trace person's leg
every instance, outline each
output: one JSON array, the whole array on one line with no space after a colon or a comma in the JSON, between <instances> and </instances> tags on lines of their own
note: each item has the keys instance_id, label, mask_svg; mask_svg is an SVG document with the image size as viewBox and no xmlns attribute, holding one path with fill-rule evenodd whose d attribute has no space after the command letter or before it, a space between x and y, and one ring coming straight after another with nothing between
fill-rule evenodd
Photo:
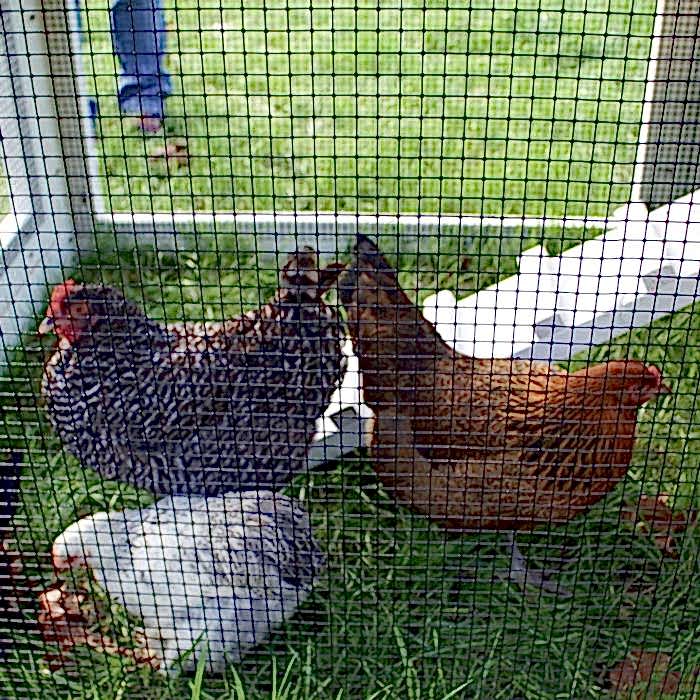
<instances>
[{"instance_id":1,"label":"person's leg","mask_svg":"<svg viewBox=\"0 0 700 700\"><path fill-rule=\"evenodd\" d=\"M113 45L121 66L121 73L119 77L119 101L121 112L144 118L143 125L146 129L148 119L159 127L164 114L163 100L171 94L171 79L164 67L164 59L166 32L162 0L114 0L111 10L111 22Z\"/></svg>"}]
</instances>

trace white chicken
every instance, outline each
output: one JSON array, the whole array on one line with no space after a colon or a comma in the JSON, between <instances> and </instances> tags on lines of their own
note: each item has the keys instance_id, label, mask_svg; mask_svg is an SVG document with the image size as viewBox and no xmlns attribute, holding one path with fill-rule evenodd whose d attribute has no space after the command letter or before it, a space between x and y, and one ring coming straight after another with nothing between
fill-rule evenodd
<instances>
[{"instance_id":1,"label":"white chicken","mask_svg":"<svg viewBox=\"0 0 700 700\"><path fill-rule=\"evenodd\" d=\"M308 595L326 560L313 536L307 513L293 499L268 491L249 491L214 497L180 496L164 498L150 507L92 515L72 524L55 540L52 552L54 565L58 573L80 566L88 567L109 596L144 621L144 642L150 663L164 672L178 668L177 660L186 652L193 651L182 662L183 669L192 670L205 647L209 672L221 672L227 662L237 662L246 650L268 639L273 629L292 616Z\"/></svg>"}]
</instances>

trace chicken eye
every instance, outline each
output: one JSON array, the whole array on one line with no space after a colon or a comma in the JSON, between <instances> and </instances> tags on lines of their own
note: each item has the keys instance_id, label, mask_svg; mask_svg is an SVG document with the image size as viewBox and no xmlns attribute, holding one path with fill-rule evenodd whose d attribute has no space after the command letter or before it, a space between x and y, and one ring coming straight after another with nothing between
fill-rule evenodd
<instances>
[{"instance_id":1,"label":"chicken eye","mask_svg":"<svg viewBox=\"0 0 700 700\"><path fill-rule=\"evenodd\" d=\"M89 308L87 302L82 301L73 303L71 306L71 317L80 319L87 318L89 314Z\"/></svg>"}]
</instances>

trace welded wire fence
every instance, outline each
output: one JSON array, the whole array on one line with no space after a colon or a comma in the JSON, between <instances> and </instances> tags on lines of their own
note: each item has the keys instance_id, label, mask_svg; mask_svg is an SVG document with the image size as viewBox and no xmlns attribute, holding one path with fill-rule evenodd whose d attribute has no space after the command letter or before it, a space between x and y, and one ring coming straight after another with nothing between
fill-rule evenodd
<instances>
[{"instance_id":1,"label":"welded wire fence","mask_svg":"<svg viewBox=\"0 0 700 700\"><path fill-rule=\"evenodd\" d=\"M3 421L0 458L0 621L2 698L631 698L694 697L700 668L697 517L699 455L696 395L700 327L694 304L700 267L700 212L696 203L697 7L690 3L614 0L413 3L229 2L225 0L87 0L82 4L1 2L0 131L8 194L1 229L0 327L4 349L0 393Z\"/></svg>"}]
</instances>

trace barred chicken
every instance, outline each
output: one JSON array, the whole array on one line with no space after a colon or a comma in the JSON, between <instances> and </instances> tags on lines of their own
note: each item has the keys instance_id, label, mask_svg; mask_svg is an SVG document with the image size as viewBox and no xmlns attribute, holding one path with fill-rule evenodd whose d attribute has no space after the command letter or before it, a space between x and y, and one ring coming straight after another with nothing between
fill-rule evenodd
<instances>
[{"instance_id":1,"label":"barred chicken","mask_svg":"<svg viewBox=\"0 0 700 700\"><path fill-rule=\"evenodd\" d=\"M363 399L376 415L370 452L378 475L397 500L450 530L509 530L512 579L549 590L555 586L530 569L517 548L512 532L568 521L586 511L605 496L625 477L632 457L638 409L661 394L669 392L658 369L637 361L612 361L568 374L542 362L522 360L482 360L456 354L441 338L399 286L395 272L370 240L358 235L355 264L340 275L339 287L362 377Z\"/></svg>"},{"instance_id":2,"label":"barred chicken","mask_svg":"<svg viewBox=\"0 0 700 700\"><path fill-rule=\"evenodd\" d=\"M99 648L113 651L164 671L195 668L200 654L205 653L209 672L221 672L227 662L237 662L247 651L269 638L273 630L291 617L309 595L314 582L324 567L325 559L313 536L307 513L289 497L267 491L249 491L214 497L167 497L146 508L96 514L74 523L55 540L52 551L54 567L59 577L85 566L111 598L144 621L137 648L119 648L109 639L100 639ZM73 635L97 646L95 635L82 634L74 620ZM56 604L49 606L63 614L64 608ZM84 592L73 598L84 602ZM60 594L66 596L65 583ZM86 617L84 625L94 622Z\"/></svg>"},{"instance_id":3,"label":"barred chicken","mask_svg":"<svg viewBox=\"0 0 700 700\"><path fill-rule=\"evenodd\" d=\"M292 254L280 274L280 288L272 301L261 308L225 322L160 324L146 317L142 310L113 288L65 282L55 288L40 333L55 332L59 346L46 365L41 387L49 418L65 447L83 463L108 479L119 480L161 495L188 494L214 495L245 488L277 488L306 467L306 452L314 433L316 420L322 415L345 371L344 330L336 310L323 302L322 296L335 282L342 266L334 264L320 270L316 252L305 250Z\"/></svg>"}]
</instances>

